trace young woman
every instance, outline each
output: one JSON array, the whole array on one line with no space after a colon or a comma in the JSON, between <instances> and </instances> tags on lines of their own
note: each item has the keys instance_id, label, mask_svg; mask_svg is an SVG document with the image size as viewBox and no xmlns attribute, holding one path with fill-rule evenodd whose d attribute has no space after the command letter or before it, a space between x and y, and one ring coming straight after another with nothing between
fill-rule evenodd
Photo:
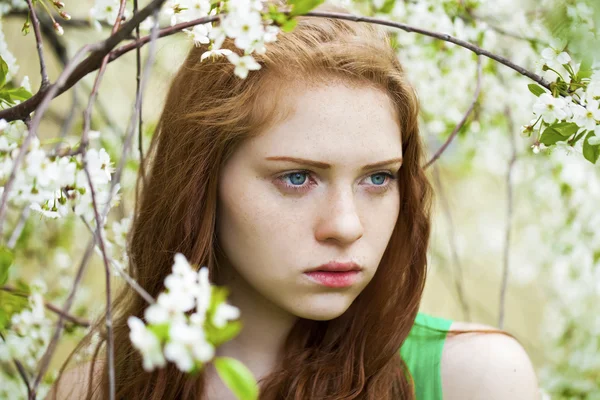
<instances>
[{"instance_id":1,"label":"young woman","mask_svg":"<svg viewBox=\"0 0 600 400\"><path fill-rule=\"evenodd\" d=\"M193 48L172 82L151 148L152 153L130 235L130 273L154 297L164 289L163 280L170 272L175 252L183 253L193 264L209 266L211 282L231 288L230 303L241 309L242 333L216 350L218 355L231 356L243 362L259 381L261 399L415 399L423 400L482 399L532 400L537 398L536 376L524 350L511 336L494 332L447 335L448 330L491 330L487 326L454 322L417 313L426 277L426 253L430 232L431 187L422 168L425 160L417 123L418 103L384 31L370 24L304 17L293 32L280 35L264 55L253 54L262 67L243 80L234 76L233 67L225 58L199 60L206 47ZM209 366L195 379L170 366L150 373L143 372L141 359L129 341L128 315L143 317L146 302L127 288L116 301L118 315L114 323L117 390L118 399L229 399L234 398ZM59 398L106 398L107 377L100 352L92 375L86 366L68 371L56 387ZM313 272L329 268L354 269L347 280L328 279L327 274ZM238 52L229 40L222 46ZM324 5L319 9L345 11Z\"/></svg>"}]
</instances>

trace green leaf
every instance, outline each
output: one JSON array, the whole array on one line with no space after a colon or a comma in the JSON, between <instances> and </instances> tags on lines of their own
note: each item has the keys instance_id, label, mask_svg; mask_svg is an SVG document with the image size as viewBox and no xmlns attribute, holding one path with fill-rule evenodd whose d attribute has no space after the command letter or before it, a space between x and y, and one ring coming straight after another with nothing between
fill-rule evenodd
<instances>
[{"instance_id":1,"label":"green leaf","mask_svg":"<svg viewBox=\"0 0 600 400\"><path fill-rule=\"evenodd\" d=\"M13 314L19 313L26 308L29 304L28 299L23 297L17 296L11 293L7 292L0 291L0 330L6 329L10 324L11 319Z\"/></svg>"},{"instance_id":2,"label":"green leaf","mask_svg":"<svg viewBox=\"0 0 600 400\"><path fill-rule=\"evenodd\" d=\"M170 324L166 323L162 323L164 324L156 324L148 325L148 329L155 334L155 335L160 341L165 342L163 341L168 341L169 337Z\"/></svg>"},{"instance_id":3,"label":"green leaf","mask_svg":"<svg viewBox=\"0 0 600 400\"><path fill-rule=\"evenodd\" d=\"M565 137L560 133L556 130L551 127L547 127L541 135L540 142L547 146L551 146L560 141L564 141L568 138Z\"/></svg>"},{"instance_id":4,"label":"green leaf","mask_svg":"<svg viewBox=\"0 0 600 400\"><path fill-rule=\"evenodd\" d=\"M297 20L295 19L291 19L282 24L281 29L285 32L290 32L294 30L294 29L297 25Z\"/></svg>"},{"instance_id":5,"label":"green leaf","mask_svg":"<svg viewBox=\"0 0 600 400\"><path fill-rule=\"evenodd\" d=\"M0 88L4 86L6 82L6 78L8 74L8 65L0 55Z\"/></svg>"},{"instance_id":6,"label":"green leaf","mask_svg":"<svg viewBox=\"0 0 600 400\"><path fill-rule=\"evenodd\" d=\"M600 146L593 146L588 143L588 139L593 136L595 136L594 132L589 132L587 136L585 137L583 145L583 154L585 158L589 161L594 164L596 163L600 155Z\"/></svg>"},{"instance_id":7,"label":"green leaf","mask_svg":"<svg viewBox=\"0 0 600 400\"><path fill-rule=\"evenodd\" d=\"M10 89L6 91L9 95L12 100L17 100L24 101L28 99L33 95L23 87L19 87L19 88Z\"/></svg>"},{"instance_id":8,"label":"green leaf","mask_svg":"<svg viewBox=\"0 0 600 400\"><path fill-rule=\"evenodd\" d=\"M290 0L288 4L292 5L292 9L289 15L292 16L302 15L307 13L316 7L320 4L324 2L324 0Z\"/></svg>"},{"instance_id":9,"label":"green leaf","mask_svg":"<svg viewBox=\"0 0 600 400\"><path fill-rule=\"evenodd\" d=\"M580 65L579 70L577 74L577 80L580 80L585 78L589 78L592 76L593 72L592 66L593 62L593 58L589 54L588 56L584 56L584 57Z\"/></svg>"},{"instance_id":10,"label":"green leaf","mask_svg":"<svg viewBox=\"0 0 600 400\"><path fill-rule=\"evenodd\" d=\"M9 267L12 265L14 258L13 252L9 249L5 247L0 247L0 285L4 285L8 279Z\"/></svg>"},{"instance_id":11,"label":"green leaf","mask_svg":"<svg viewBox=\"0 0 600 400\"><path fill-rule=\"evenodd\" d=\"M205 332L207 340L211 343L216 347L220 346L223 343L229 341L239 334L243 324L239 321L230 321L222 328L217 328L210 324L205 324Z\"/></svg>"},{"instance_id":12,"label":"green leaf","mask_svg":"<svg viewBox=\"0 0 600 400\"><path fill-rule=\"evenodd\" d=\"M383 13L390 13L392 10L396 2L396 0L386 0L382 6L378 11L378 12Z\"/></svg>"},{"instance_id":13,"label":"green leaf","mask_svg":"<svg viewBox=\"0 0 600 400\"><path fill-rule=\"evenodd\" d=\"M4 88L0 89L0 99L12 106L16 104L15 101L17 100L22 101L26 100L32 96L30 92L21 87L19 88L14 88L8 89Z\"/></svg>"},{"instance_id":14,"label":"green leaf","mask_svg":"<svg viewBox=\"0 0 600 400\"><path fill-rule=\"evenodd\" d=\"M8 323L10 319L7 312L0 308L0 332L4 331L8 326Z\"/></svg>"},{"instance_id":15,"label":"green leaf","mask_svg":"<svg viewBox=\"0 0 600 400\"><path fill-rule=\"evenodd\" d=\"M254 400L258 399L259 389L256 381L250 370L239 361L229 357L215 357L214 364L216 369L221 379L236 396L239 400Z\"/></svg>"},{"instance_id":16,"label":"green leaf","mask_svg":"<svg viewBox=\"0 0 600 400\"><path fill-rule=\"evenodd\" d=\"M546 90L540 86L536 84L533 83L528 85L528 88L532 94L533 93L536 97L538 97L542 94L546 93Z\"/></svg>"},{"instance_id":17,"label":"green leaf","mask_svg":"<svg viewBox=\"0 0 600 400\"><path fill-rule=\"evenodd\" d=\"M221 303L225 302L228 295L230 291L224 286L211 286L211 302L208 308L207 313L212 317L216 309Z\"/></svg>"},{"instance_id":18,"label":"green leaf","mask_svg":"<svg viewBox=\"0 0 600 400\"><path fill-rule=\"evenodd\" d=\"M571 142L572 145L574 145L589 131L583 130L581 132L577 134Z\"/></svg>"},{"instance_id":19,"label":"green leaf","mask_svg":"<svg viewBox=\"0 0 600 400\"><path fill-rule=\"evenodd\" d=\"M571 136L576 133L579 129L578 125L572 122L561 122L559 123L555 123L548 127L547 129L552 129L554 130L564 137L567 138Z\"/></svg>"}]
</instances>

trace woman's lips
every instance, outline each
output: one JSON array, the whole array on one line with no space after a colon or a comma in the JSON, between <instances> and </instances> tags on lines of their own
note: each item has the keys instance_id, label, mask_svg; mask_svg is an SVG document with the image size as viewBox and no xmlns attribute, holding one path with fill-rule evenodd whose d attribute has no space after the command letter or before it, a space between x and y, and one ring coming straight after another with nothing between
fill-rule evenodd
<instances>
[{"instance_id":1,"label":"woman's lips","mask_svg":"<svg viewBox=\"0 0 600 400\"><path fill-rule=\"evenodd\" d=\"M355 270L351 271L338 272L324 271L317 271L305 272L305 274L312 280L325 286L335 288L346 287L350 286L356 282L358 278L360 271Z\"/></svg>"}]
</instances>

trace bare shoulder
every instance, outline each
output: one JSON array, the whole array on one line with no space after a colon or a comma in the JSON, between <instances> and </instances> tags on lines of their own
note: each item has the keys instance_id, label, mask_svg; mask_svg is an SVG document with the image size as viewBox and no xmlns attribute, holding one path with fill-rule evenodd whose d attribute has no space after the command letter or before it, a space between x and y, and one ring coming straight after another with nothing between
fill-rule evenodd
<instances>
[{"instance_id":1,"label":"bare shoulder","mask_svg":"<svg viewBox=\"0 0 600 400\"><path fill-rule=\"evenodd\" d=\"M499 333L466 333L455 335L449 334L445 342L442 357L442 383L444 400L469 399L503 400L507 399L518 400L535 400L540 399L536 374L530 359L526 352L519 342L512 337ZM449 331L466 330L496 330L489 325L454 321Z\"/></svg>"},{"instance_id":2,"label":"bare shoulder","mask_svg":"<svg viewBox=\"0 0 600 400\"><path fill-rule=\"evenodd\" d=\"M45 400L57 400L86 399L90 382L90 372L92 372L92 384L97 384L102 375L103 364L103 360L97 360L94 366L93 372L91 371L92 365L91 360L80 365L70 368L64 372L60 380L53 384ZM101 398L95 393L94 399Z\"/></svg>"}]
</instances>

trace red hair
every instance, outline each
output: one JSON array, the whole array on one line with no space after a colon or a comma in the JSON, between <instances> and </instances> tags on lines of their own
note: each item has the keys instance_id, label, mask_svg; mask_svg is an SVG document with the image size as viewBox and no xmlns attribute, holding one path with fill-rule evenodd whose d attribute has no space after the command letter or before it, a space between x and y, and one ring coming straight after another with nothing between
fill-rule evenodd
<instances>
[{"instance_id":1,"label":"red hair","mask_svg":"<svg viewBox=\"0 0 600 400\"><path fill-rule=\"evenodd\" d=\"M128 244L130 258L129 273L155 298L163 289L163 280L170 273L174 253L181 252L195 265L208 266L212 282L219 282L219 257L215 227L218 175L229 156L243 140L260 132L274 122L281 92L295 84L314 85L336 79L354 85L366 85L381 89L393 102L401 131L403 163L399 173L400 212L395 227L375 276L344 314L330 321L298 320L287 338L281 364L260 382L261 399L368 399L373 400L414 399L414 392L399 350L408 335L418 311L426 277L426 255L430 234L431 186L422 169L424 153L418 126L419 105L414 90L408 82L387 34L376 25L332 19L301 17L294 32L280 34L276 42L268 44L265 55L252 54L262 67L243 80L233 75L233 66L224 58L200 62L200 55L209 49L205 46L192 48L173 80L151 145L144 183L138 177L139 193ZM197 399L204 386L202 374L192 377L181 372L172 365L150 373L144 372L140 355L132 346L126 321L130 314L142 318L147 303L126 285L114 301L114 321L116 390L118 399ZM221 47L241 53L228 38ZM325 5L317 9L345 12L342 8ZM104 316L95 324L95 331L103 332ZM95 389L107 386L106 373Z\"/></svg>"}]
</instances>

